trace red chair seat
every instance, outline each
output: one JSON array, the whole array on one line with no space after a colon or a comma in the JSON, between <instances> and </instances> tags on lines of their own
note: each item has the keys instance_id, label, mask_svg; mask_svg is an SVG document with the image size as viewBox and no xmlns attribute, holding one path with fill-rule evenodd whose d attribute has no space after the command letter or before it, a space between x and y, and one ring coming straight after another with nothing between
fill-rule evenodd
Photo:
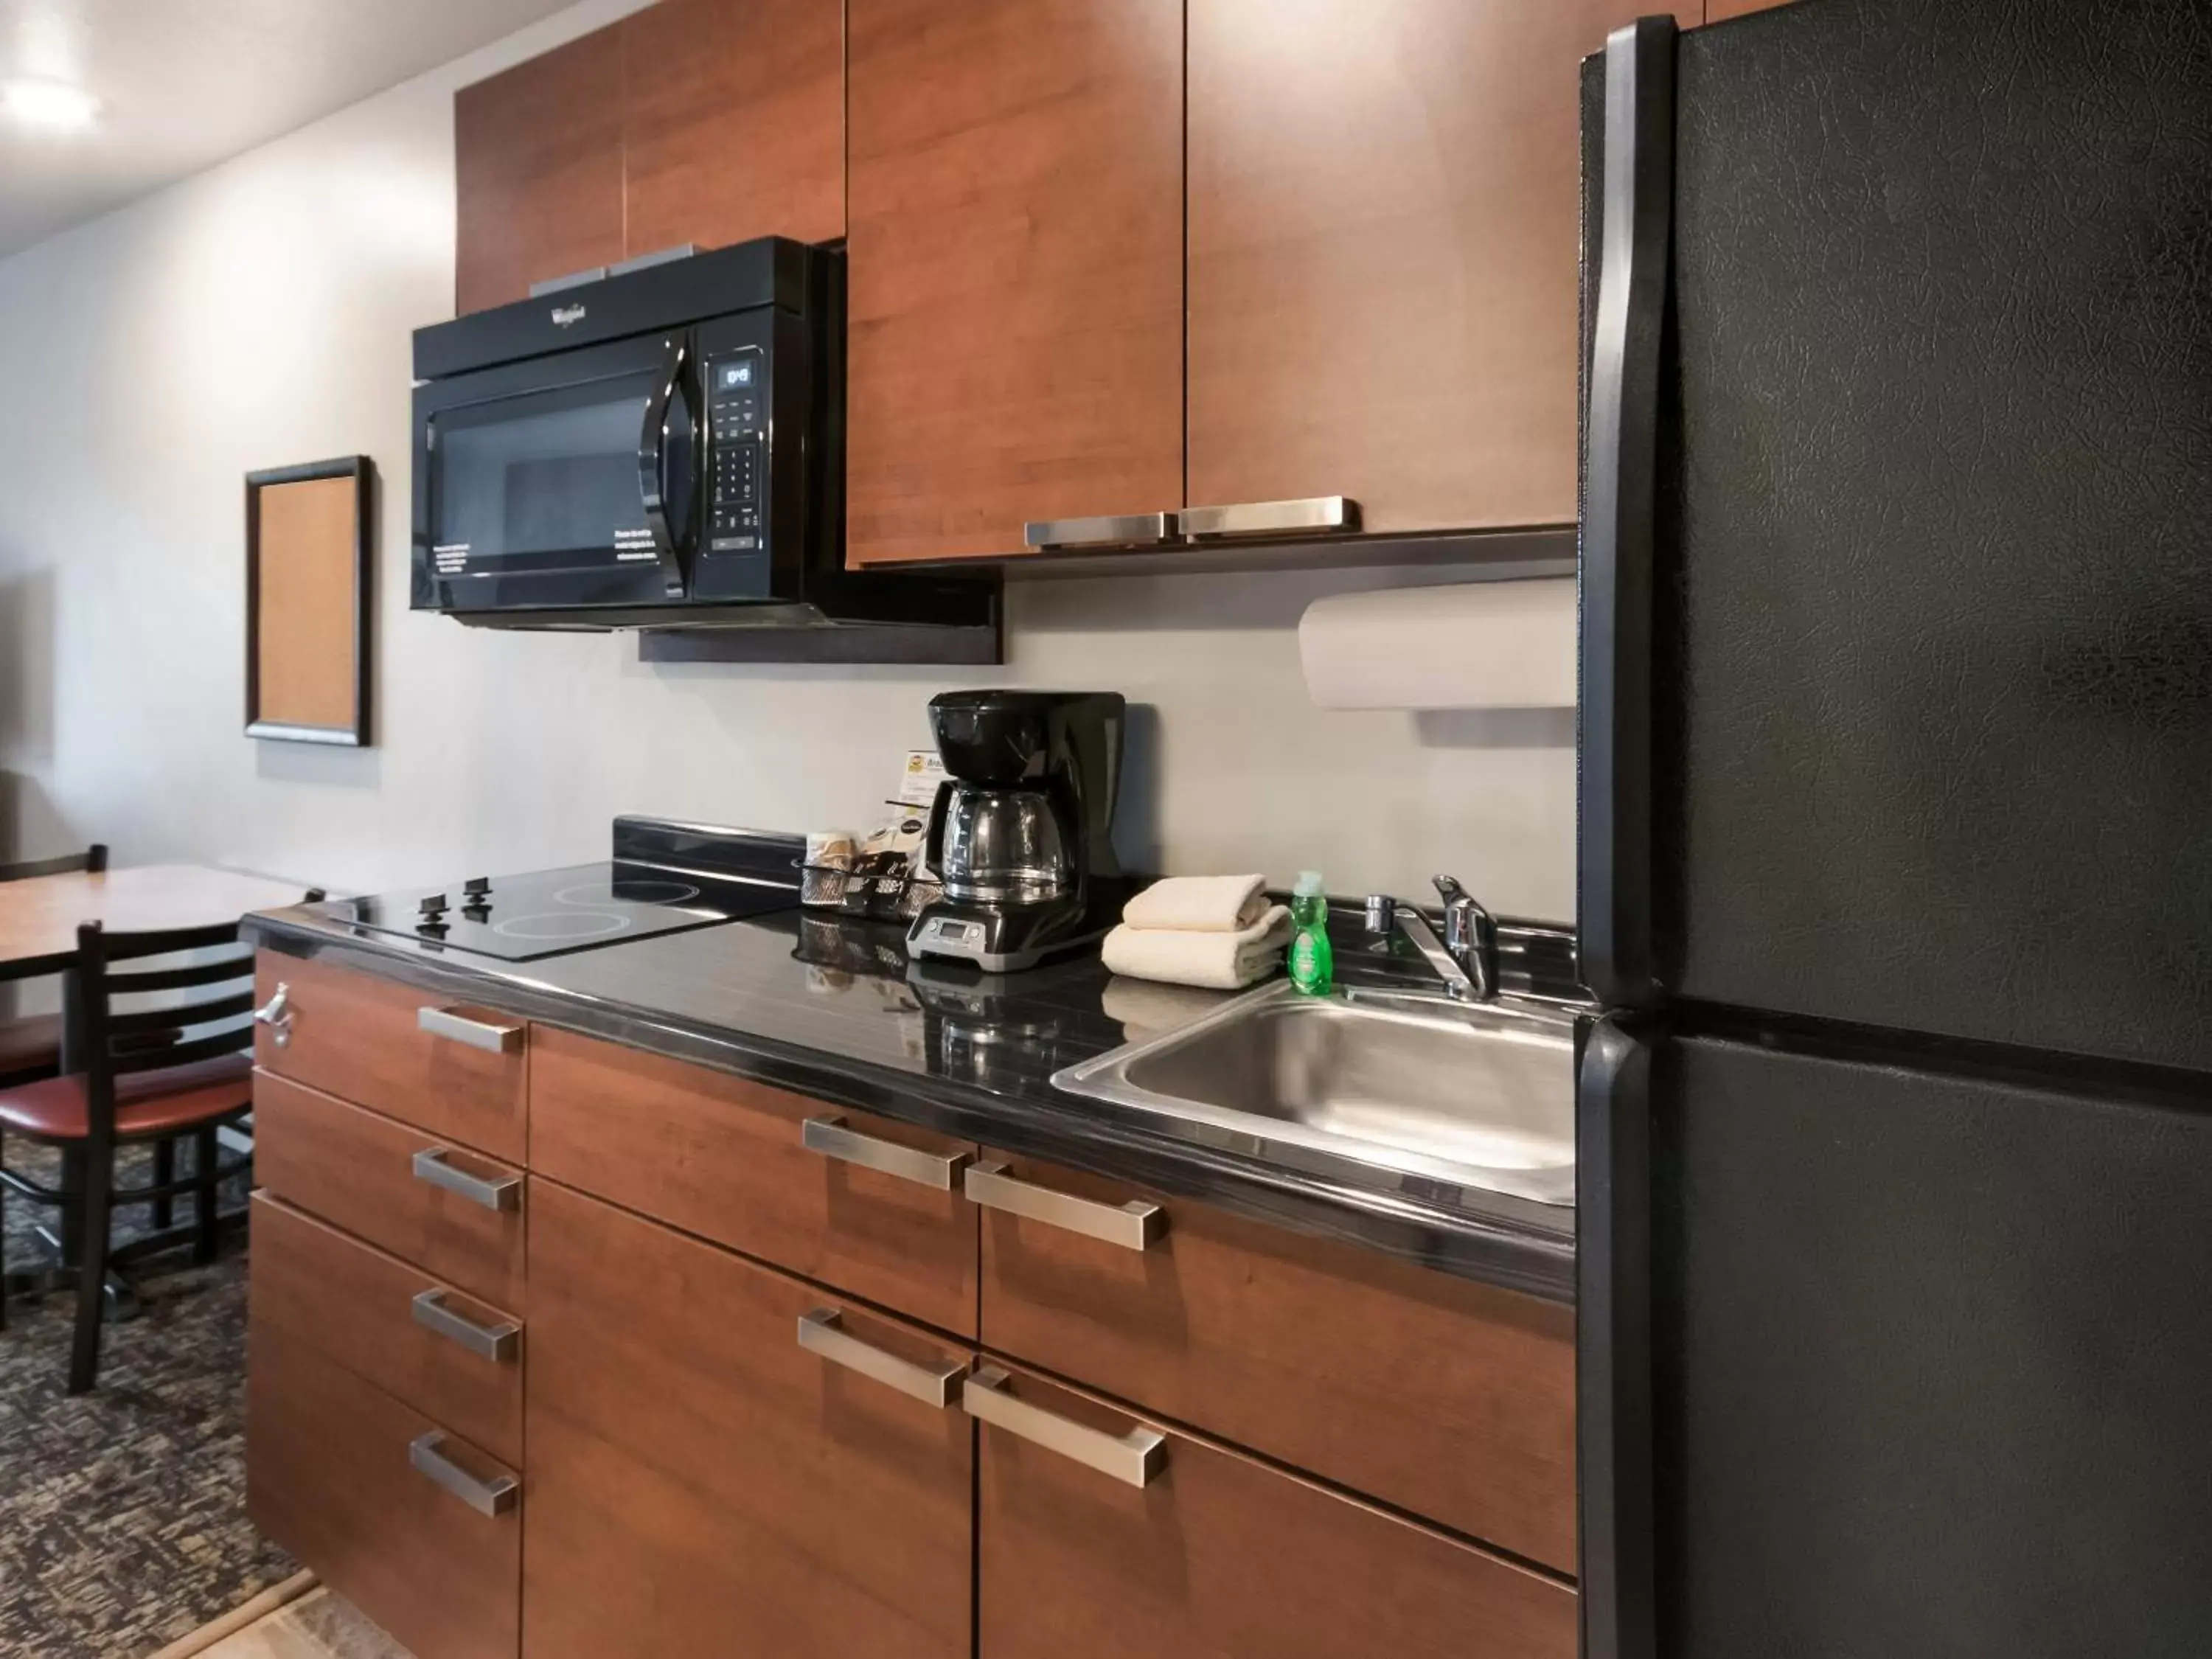
<instances>
[{"instance_id":1,"label":"red chair seat","mask_svg":"<svg viewBox=\"0 0 2212 1659\"><path fill-rule=\"evenodd\" d=\"M173 1133L212 1122L249 1105L252 1097L252 1054L243 1051L183 1066L127 1074L117 1079L117 1134L123 1138ZM0 1091L0 1127L51 1140L80 1140L88 1135L89 1114L84 1076L72 1073Z\"/></svg>"},{"instance_id":2,"label":"red chair seat","mask_svg":"<svg viewBox=\"0 0 2212 1659\"><path fill-rule=\"evenodd\" d=\"M58 1014L46 1014L0 1021L0 1077L58 1068L63 1024Z\"/></svg>"}]
</instances>

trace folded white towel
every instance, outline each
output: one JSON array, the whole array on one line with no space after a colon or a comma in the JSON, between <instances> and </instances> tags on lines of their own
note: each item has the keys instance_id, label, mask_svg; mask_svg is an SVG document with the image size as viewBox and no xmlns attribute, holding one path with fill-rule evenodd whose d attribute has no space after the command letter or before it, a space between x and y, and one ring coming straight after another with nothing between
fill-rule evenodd
<instances>
[{"instance_id":1,"label":"folded white towel","mask_svg":"<svg viewBox=\"0 0 2212 1659\"><path fill-rule=\"evenodd\" d=\"M1243 932L1258 922L1268 910L1263 875L1165 878L1139 892L1126 904L1121 921L1133 929L1230 933Z\"/></svg>"},{"instance_id":2,"label":"folded white towel","mask_svg":"<svg viewBox=\"0 0 2212 1659\"><path fill-rule=\"evenodd\" d=\"M1212 989L1237 989L1262 979L1279 966L1292 931L1288 908L1279 905L1267 908L1251 926L1234 933L1138 928L1126 923L1109 933L1101 949L1103 963L1115 974Z\"/></svg>"}]
</instances>

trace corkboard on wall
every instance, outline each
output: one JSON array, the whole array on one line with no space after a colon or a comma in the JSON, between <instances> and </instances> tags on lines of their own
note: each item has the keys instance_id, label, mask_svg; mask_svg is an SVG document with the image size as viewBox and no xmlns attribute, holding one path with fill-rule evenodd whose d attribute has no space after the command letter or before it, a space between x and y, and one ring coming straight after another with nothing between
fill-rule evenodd
<instances>
[{"instance_id":1,"label":"corkboard on wall","mask_svg":"<svg viewBox=\"0 0 2212 1659\"><path fill-rule=\"evenodd\" d=\"M369 567L371 463L363 456L251 474L246 482L248 594L246 732L253 737L365 745L368 738Z\"/></svg>"}]
</instances>

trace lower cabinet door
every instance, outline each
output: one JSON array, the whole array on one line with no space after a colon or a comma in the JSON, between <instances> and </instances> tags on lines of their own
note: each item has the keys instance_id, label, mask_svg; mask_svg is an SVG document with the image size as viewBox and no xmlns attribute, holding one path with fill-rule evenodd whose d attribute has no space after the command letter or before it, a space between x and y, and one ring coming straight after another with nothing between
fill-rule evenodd
<instances>
[{"instance_id":1,"label":"lower cabinet door","mask_svg":"<svg viewBox=\"0 0 2212 1659\"><path fill-rule=\"evenodd\" d=\"M419 1659L495 1659L517 1653L521 1535L520 1492L514 1474L323 1353L313 1344L257 1315L250 1328L248 1365L247 1482L249 1514L258 1528L357 1606Z\"/></svg>"},{"instance_id":2,"label":"lower cabinet door","mask_svg":"<svg viewBox=\"0 0 2212 1659\"><path fill-rule=\"evenodd\" d=\"M1143 1655L1147 1659L1342 1659L1358 1654L1402 1659L1572 1659L1577 1650L1576 1594L1566 1584L1239 1455L1139 1420L1086 1395L986 1363L964 1386L963 1408L980 1419L978 1652L983 1659L1032 1659L1033 1656Z\"/></svg>"},{"instance_id":3,"label":"lower cabinet door","mask_svg":"<svg viewBox=\"0 0 2212 1659\"><path fill-rule=\"evenodd\" d=\"M534 1659L603 1659L607 1654L773 1655L778 1659L960 1659L972 1651L974 1426L957 1403L969 1352L904 1323L839 1302L817 1288L533 1176L528 1247L532 1311L526 1389L531 1493L523 1595L523 1650Z\"/></svg>"}]
</instances>

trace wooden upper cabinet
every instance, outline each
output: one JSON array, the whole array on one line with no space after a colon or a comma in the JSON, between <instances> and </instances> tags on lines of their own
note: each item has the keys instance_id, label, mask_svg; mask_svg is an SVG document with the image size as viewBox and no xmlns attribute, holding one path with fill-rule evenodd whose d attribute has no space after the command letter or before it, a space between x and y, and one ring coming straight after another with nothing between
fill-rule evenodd
<instances>
[{"instance_id":1,"label":"wooden upper cabinet","mask_svg":"<svg viewBox=\"0 0 2212 1659\"><path fill-rule=\"evenodd\" d=\"M848 562L860 563L1021 552L1025 520L1171 510L1182 502L1182 3L1174 0L850 0Z\"/></svg>"},{"instance_id":2,"label":"wooden upper cabinet","mask_svg":"<svg viewBox=\"0 0 2212 1659\"><path fill-rule=\"evenodd\" d=\"M1757 11L1772 9L1781 4L1787 3L1789 0L1706 0L1704 21L1714 22Z\"/></svg>"},{"instance_id":3,"label":"wooden upper cabinet","mask_svg":"<svg viewBox=\"0 0 2212 1659\"><path fill-rule=\"evenodd\" d=\"M1189 0L1189 496L1196 506L1340 494L1359 500L1370 532L1571 524L1576 517L1579 64L1614 27L1660 8L1636 0ZM1674 9L1685 26L1702 19L1693 3Z\"/></svg>"},{"instance_id":4,"label":"wooden upper cabinet","mask_svg":"<svg viewBox=\"0 0 2212 1659\"><path fill-rule=\"evenodd\" d=\"M711 248L772 234L814 243L835 240L845 234L843 7L841 0L663 0L619 23L624 75L623 121L628 258L687 241Z\"/></svg>"},{"instance_id":5,"label":"wooden upper cabinet","mask_svg":"<svg viewBox=\"0 0 2212 1659\"><path fill-rule=\"evenodd\" d=\"M457 190L456 310L461 314L526 298L531 283L624 258L622 139L623 68L618 40L613 30L600 30L456 92L454 107Z\"/></svg>"},{"instance_id":6,"label":"wooden upper cabinet","mask_svg":"<svg viewBox=\"0 0 2212 1659\"><path fill-rule=\"evenodd\" d=\"M658 3L456 93L457 311L464 313L527 298L530 283L686 242L713 248L771 234L820 243L845 234L844 21L842 0L662 0Z\"/></svg>"}]
</instances>

